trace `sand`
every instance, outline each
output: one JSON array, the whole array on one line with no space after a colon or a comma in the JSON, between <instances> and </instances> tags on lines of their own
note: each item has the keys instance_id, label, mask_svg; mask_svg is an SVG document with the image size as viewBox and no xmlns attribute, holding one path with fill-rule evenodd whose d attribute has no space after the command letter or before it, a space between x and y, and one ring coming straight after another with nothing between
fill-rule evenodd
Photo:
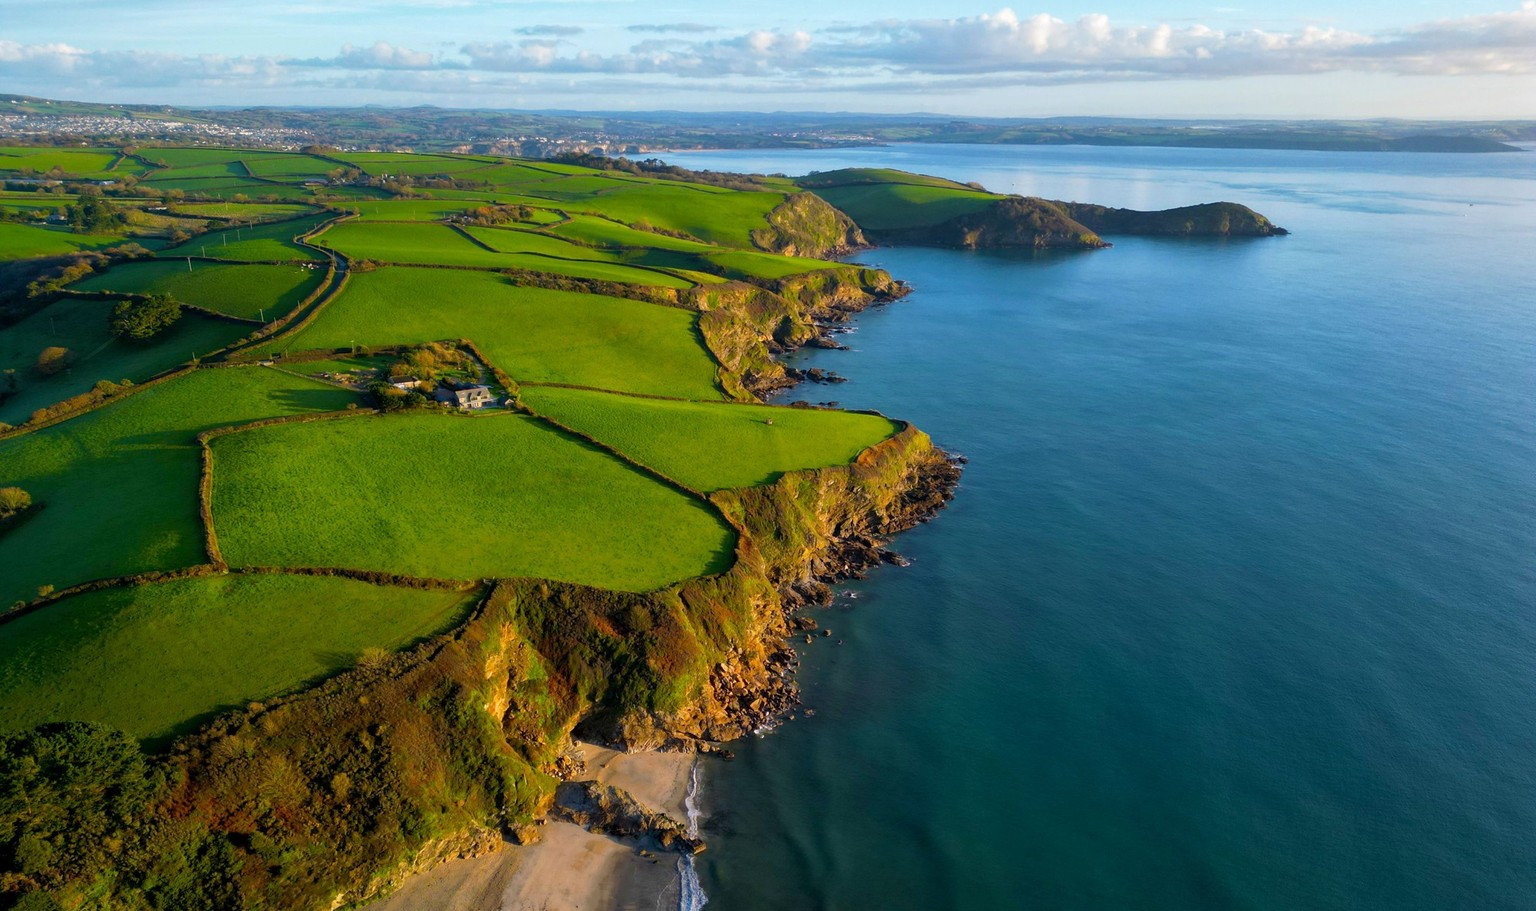
<instances>
[{"instance_id":1,"label":"sand","mask_svg":"<svg viewBox=\"0 0 1536 911\"><path fill-rule=\"evenodd\" d=\"M541 826L542 838L536 845L521 847L506 842L500 850L480 857L451 861L407 881L399 891L366 907L371 911L602 911L676 909L678 888L678 856L667 853L644 857L632 843L590 833L568 822L550 821ZM689 775L695 756L678 753L622 753L589 744L578 744L588 767L586 776L630 791L639 801L682 820Z\"/></svg>"}]
</instances>

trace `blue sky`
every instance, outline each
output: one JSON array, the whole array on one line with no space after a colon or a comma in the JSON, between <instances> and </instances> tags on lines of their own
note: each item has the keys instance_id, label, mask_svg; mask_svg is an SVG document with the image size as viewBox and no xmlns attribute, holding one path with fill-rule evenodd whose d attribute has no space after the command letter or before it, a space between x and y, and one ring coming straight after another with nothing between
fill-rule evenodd
<instances>
[{"instance_id":1,"label":"blue sky","mask_svg":"<svg viewBox=\"0 0 1536 911\"><path fill-rule=\"evenodd\" d=\"M184 104L418 104L510 108L929 111L969 115L1030 116L1536 118L1536 1L1350 0L1289 2L1051 2L1038 6L981 5L955 0L781 0L772 4L653 0L421 0L411 3L363 0L56 0L52 4L0 0L0 90L51 97Z\"/></svg>"}]
</instances>

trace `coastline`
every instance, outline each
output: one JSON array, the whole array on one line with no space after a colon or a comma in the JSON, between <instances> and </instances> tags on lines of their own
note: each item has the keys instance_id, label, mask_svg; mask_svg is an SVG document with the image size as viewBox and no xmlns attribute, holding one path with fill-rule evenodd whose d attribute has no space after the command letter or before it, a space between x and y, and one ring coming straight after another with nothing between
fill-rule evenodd
<instances>
[{"instance_id":1,"label":"coastline","mask_svg":"<svg viewBox=\"0 0 1536 911\"><path fill-rule=\"evenodd\" d=\"M550 818L536 826L539 840L526 846L504 841L490 853L447 861L408 879L395 893L364 906L373 911L416 911L425 907L447 911L611 911L615 909L678 909L682 880L680 855L647 850L635 841L588 831L571 822ZM591 743L577 742L577 751L586 767L586 777L629 792L645 807L680 820L688 818L689 789L700 757L693 753L641 751L623 752ZM696 832L696 820L689 827Z\"/></svg>"}]
</instances>

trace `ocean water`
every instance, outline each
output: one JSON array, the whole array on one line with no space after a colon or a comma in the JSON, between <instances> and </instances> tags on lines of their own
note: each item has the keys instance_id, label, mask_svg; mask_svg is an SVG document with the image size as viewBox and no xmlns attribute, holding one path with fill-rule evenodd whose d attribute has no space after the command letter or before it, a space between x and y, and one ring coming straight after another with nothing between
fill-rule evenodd
<instances>
[{"instance_id":1,"label":"ocean water","mask_svg":"<svg viewBox=\"0 0 1536 911\"><path fill-rule=\"evenodd\" d=\"M1249 204L1295 232L1291 237L1227 242L1119 238L1110 251L1040 254L881 248L858 256L913 284L909 298L859 317L847 352L809 351L796 360L842 373L850 382L795 393L908 418L971 460L952 508L896 542L913 566L878 570L820 617L835 635L807 647L802 681L812 716L737 746L738 760L705 766L702 793L709 850L696 865L711 906L727 909L1536 909L1536 154L1465 156L1133 149L901 146L829 152L675 154L685 166L795 173L857 164L902 167L1025 193L1145 208L1227 199Z\"/></svg>"}]
</instances>

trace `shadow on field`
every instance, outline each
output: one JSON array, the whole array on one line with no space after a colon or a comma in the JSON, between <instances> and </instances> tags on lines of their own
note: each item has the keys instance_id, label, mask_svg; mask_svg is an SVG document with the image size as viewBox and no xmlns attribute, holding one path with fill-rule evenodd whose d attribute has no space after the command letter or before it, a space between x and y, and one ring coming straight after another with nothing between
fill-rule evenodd
<instances>
[{"instance_id":1,"label":"shadow on field","mask_svg":"<svg viewBox=\"0 0 1536 911\"><path fill-rule=\"evenodd\" d=\"M302 412L317 412L334 410L337 390L332 388L302 388L298 389L281 389L270 393L269 399L287 408Z\"/></svg>"}]
</instances>

